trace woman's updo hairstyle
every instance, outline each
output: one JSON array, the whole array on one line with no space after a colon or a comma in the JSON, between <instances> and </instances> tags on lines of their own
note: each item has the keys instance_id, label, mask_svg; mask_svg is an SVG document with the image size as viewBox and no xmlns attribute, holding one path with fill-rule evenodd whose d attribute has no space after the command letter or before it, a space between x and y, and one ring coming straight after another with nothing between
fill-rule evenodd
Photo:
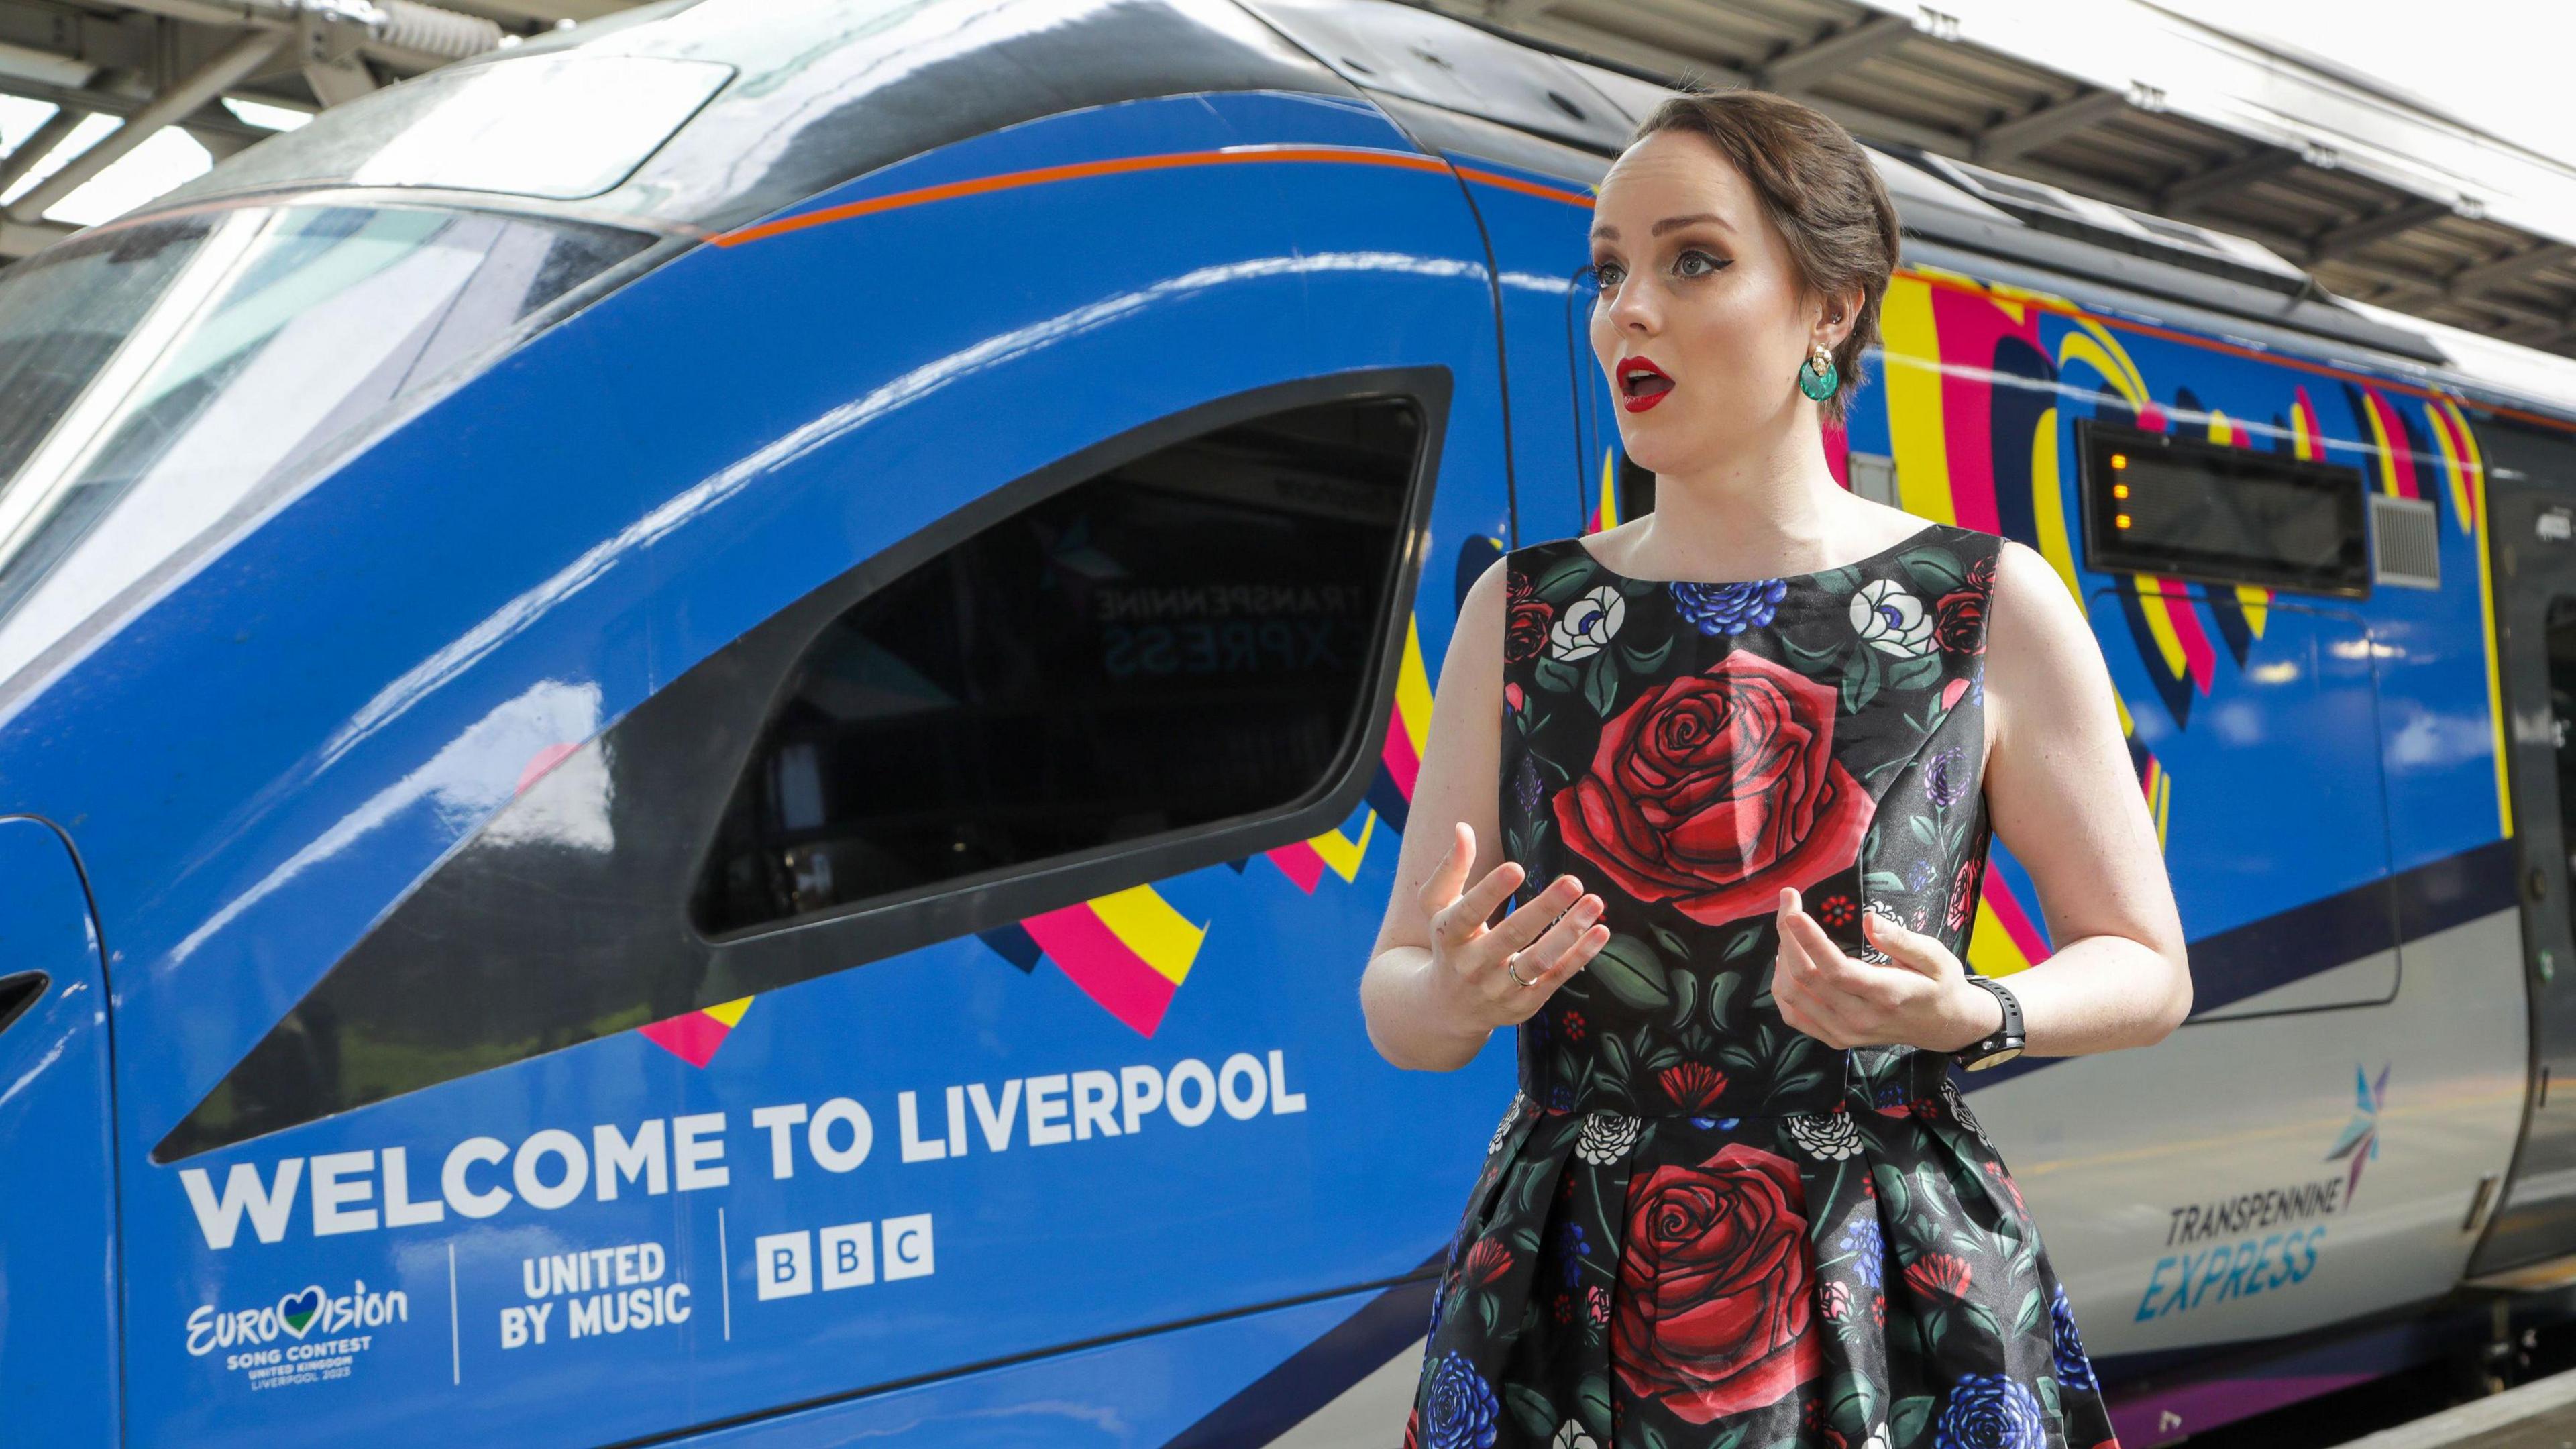
<instances>
[{"instance_id":1,"label":"woman's updo hairstyle","mask_svg":"<svg viewBox=\"0 0 2576 1449\"><path fill-rule=\"evenodd\" d=\"M1880 306L1901 251L1899 216L1872 159L1839 122L1809 106L1779 94L1749 88L1718 91L1690 89L1666 99L1637 126L1627 146L1665 130L1690 131L1708 137L1750 182L1780 234L1808 289L1823 296L1862 289L1865 297L1850 333L1831 353L1841 381L1834 394L1818 405L1825 425L1840 425L1862 381L1860 359L1864 349L1878 343Z\"/></svg>"}]
</instances>

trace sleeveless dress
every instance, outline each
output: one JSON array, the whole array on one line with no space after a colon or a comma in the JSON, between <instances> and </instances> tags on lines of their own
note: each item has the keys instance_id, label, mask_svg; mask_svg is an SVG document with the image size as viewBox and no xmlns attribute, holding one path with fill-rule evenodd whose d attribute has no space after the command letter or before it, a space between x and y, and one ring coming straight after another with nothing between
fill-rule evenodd
<instances>
[{"instance_id":1,"label":"sleeveless dress","mask_svg":"<svg viewBox=\"0 0 2576 1449\"><path fill-rule=\"evenodd\" d=\"M1405 1449L2118 1449L2061 1284L2005 1164L1960 1096L1948 1054L1897 1045L1834 1049L1786 1024L1771 998L1778 888L1788 884L1846 955L1886 962L1860 932L1859 912L1879 909L1965 957L1990 833L1983 790L1983 639L2001 537L1939 522L1869 559L1812 575L1715 584L1625 578L1569 537L1509 552L1500 820L1508 854L1529 871L1513 908L1567 872L1603 898L1610 942L1519 1029L1519 1088L1492 1139L1438 1285Z\"/></svg>"}]
</instances>

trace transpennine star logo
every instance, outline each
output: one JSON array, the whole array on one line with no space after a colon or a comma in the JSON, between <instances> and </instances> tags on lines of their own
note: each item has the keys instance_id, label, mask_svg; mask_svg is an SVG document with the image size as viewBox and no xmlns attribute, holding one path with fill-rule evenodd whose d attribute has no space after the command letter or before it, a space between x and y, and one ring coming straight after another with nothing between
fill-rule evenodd
<instances>
[{"instance_id":1,"label":"transpennine star logo","mask_svg":"<svg viewBox=\"0 0 2576 1449\"><path fill-rule=\"evenodd\" d=\"M2385 1063L2375 1082L2366 1076L2357 1062L2355 1079L2357 1103L2355 1114L2325 1158L2329 1161L2349 1155L2351 1159L2345 1201L2349 1203L2366 1159L2375 1159L2379 1154L2378 1115L2383 1103L2389 1068Z\"/></svg>"}]
</instances>

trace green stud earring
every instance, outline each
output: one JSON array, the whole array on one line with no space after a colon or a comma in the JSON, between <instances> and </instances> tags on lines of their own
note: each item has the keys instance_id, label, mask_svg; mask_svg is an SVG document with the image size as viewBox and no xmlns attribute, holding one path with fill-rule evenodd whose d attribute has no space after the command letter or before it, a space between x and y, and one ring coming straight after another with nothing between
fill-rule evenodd
<instances>
[{"instance_id":1,"label":"green stud earring","mask_svg":"<svg viewBox=\"0 0 2576 1449\"><path fill-rule=\"evenodd\" d=\"M1819 344L1801 366L1798 373L1798 387L1803 395L1813 401L1821 402L1833 396L1839 387L1838 371L1826 350Z\"/></svg>"}]
</instances>

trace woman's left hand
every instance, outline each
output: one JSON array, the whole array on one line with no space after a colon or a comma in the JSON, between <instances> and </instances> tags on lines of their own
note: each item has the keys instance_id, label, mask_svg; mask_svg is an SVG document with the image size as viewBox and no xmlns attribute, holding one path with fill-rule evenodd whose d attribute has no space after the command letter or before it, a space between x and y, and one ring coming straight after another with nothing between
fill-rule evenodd
<instances>
[{"instance_id":1,"label":"woman's left hand","mask_svg":"<svg viewBox=\"0 0 2576 1449\"><path fill-rule=\"evenodd\" d=\"M1958 1050L1987 1036L2001 1010L1988 993L1967 983L1964 965L1938 938L1908 929L1878 911L1863 911L1865 936L1890 958L1885 964L1848 957L1803 908L1797 889L1783 887L1778 904L1780 947L1771 984L1773 999L1787 1024L1836 1048L1896 1044L1946 1052Z\"/></svg>"}]
</instances>

